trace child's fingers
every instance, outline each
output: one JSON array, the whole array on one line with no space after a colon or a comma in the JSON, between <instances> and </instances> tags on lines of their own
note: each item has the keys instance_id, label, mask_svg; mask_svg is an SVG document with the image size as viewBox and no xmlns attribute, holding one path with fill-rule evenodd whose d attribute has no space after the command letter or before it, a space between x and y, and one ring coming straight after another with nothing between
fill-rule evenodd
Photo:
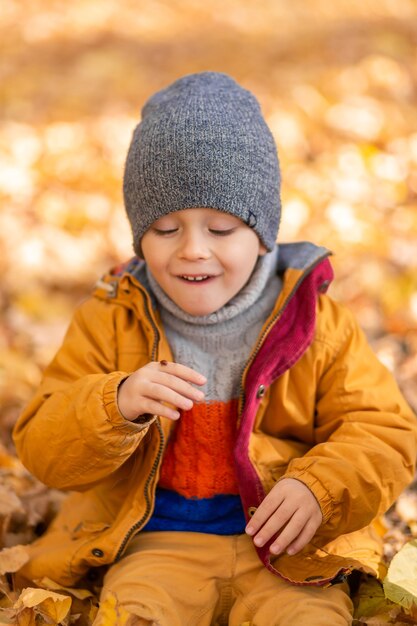
<instances>
[{"instance_id":1,"label":"child's fingers","mask_svg":"<svg viewBox=\"0 0 417 626\"><path fill-rule=\"evenodd\" d=\"M256 534L263 526L272 515L273 515L284 500L284 495L280 495L275 489L275 493L270 492L257 509L245 529L246 533L252 536Z\"/></svg>"},{"instance_id":2,"label":"child's fingers","mask_svg":"<svg viewBox=\"0 0 417 626\"><path fill-rule=\"evenodd\" d=\"M144 398L143 401L143 414L148 413L151 415L156 415L170 419L176 420L180 417L180 413L174 409L164 405L157 401L152 399Z\"/></svg>"},{"instance_id":3,"label":"child's fingers","mask_svg":"<svg viewBox=\"0 0 417 626\"><path fill-rule=\"evenodd\" d=\"M310 520L296 539L288 545L286 550L289 555L293 555L301 550L311 541L315 534L319 525L312 520Z\"/></svg>"},{"instance_id":4,"label":"child's fingers","mask_svg":"<svg viewBox=\"0 0 417 626\"><path fill-rule=\"evenodd\" d=\"M193 387L192 383L203 385L206 381L205 377L186 366L165 361L152 362L137 370L123 381L118 389L117 401L119 410L125 419L134 420L137 416L147 413L156 414L176 420L179 416L176 408L187 410L191 409L194 401L200 401L204 399L204 393L200 390ZM163 403L167 403L174 406L162 409ZM149 404L150 400L154 402L151 409Z\"/></svg>"},{"instance_id":5,"label":"child's fingers","mask_svg":"<svg viewBox=\"0 0 417 626\"><path fill-rule=\"evenodd\" d=\"M254 541L255 545L261 547L266 543L289 522L294 514L294 508L283 503L270 517L255 536Z\"/></svg>"},{"instance_id":6,"label":"child's fingers","mask_svg":"<svg viewBox=\"0 0 417 626\"><path fill-rule=\"evenodd\" d=\"M206 377L187 366L177 363L176 363L163 360L155 363L155 365L158 370L163 372L168 373L189 382L194 384L201 385L205 384L207 381Z\"/></svg>"},{"instance_id":7,"label":"child's fingers","mask_svg":"<svg viewBox=\"0 0 417 626\"><path fill-rule=\"evenodd\" d=\"M148 381L142 385L141 395L146 399L155 400L159 402L166 402L184 410L190 410L193 405L193 401L189 398L184 396L172 389L164 385L154 382Z\"/></svg>"},{"instance_id":8,"label":"child's fingers","mask_svg":"<svg viewBox=\"0 0 417 626\"><path fill-rule=\"evenodd\" d=\"M198 402L204 400L204 394L201 390L197 389L191 384L176 376L162 372L155 372L153 375L153 382L164 386L182 396Z\"/></svg>"},{"instance_id":9,"label":"child's fingers","mask_svg":"<svg viewBox=\"0 0 417 626\"><path fill-rule=\"evenodd\" d=\"M300 538L306 526L307 520L305 515L302 510L297 510L288 522L285 527L271 546L270 551L274 554L278 554L282 552L292 543ZM269 538L271 538L274 533L272 533Z\"/></svg>"}]
</instances>

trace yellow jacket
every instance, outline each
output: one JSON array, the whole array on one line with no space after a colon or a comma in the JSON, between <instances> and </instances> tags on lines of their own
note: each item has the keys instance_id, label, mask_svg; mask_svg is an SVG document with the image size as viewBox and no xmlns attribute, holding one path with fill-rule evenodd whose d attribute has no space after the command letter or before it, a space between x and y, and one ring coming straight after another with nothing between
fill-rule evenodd
<instances>
[{"instance_id":1,"label":"yellow jacket","mask_svg":"<svg viewBox=\"0 0 417 626\"><path fill-rule=\"evenodd\" d=\"M242 501L248 518L265 493L283 476L299 479L310 488L322 508L323 522L312 542L298 555L273 557L260 550L259 555L267 567L286 579L299 584L329 585L354 569L381 575L381 541L371 526L374 519L386 510L412 478L417 454L417 420L402 397L393 378L374 355L349 311L324 294L332 275L326 252L310 245L290 244L280 246L283 287L273 310L265 324L243 375L239 412L239 448L236 452ZM108 274L99 284L93 296L78 308L60 350L45 372L41 387L18 421L13 432L18 453L25 466L47 486L72 491L45 535L30 546L31 559L21 573L31 580L46 576L64 585L73 585L94 568L118 561L132 536L144 526L151 514L164 444L174 423L158 416L145 425L128 422L119 413L116 400L118 384L130 373L152 360L173 359L157 313L139 279L141 267L136 261L118 275Z\"/></svg>"}]
</instances>

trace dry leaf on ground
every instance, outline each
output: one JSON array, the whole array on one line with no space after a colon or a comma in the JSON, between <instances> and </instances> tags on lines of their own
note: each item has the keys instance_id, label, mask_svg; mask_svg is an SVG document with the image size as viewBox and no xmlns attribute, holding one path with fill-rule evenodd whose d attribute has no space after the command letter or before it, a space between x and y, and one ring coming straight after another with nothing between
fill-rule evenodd
<instances>
[{"instance_id":1,"label":"dry leaf on ground","mask_svg":"<svg viewBox=\"0 0 417 626\"><path fill-rule=\"evenodd\" d=\"M32 588L25 588L21 593L13 608L8 610L8 614L20 626L37 626L44 623L53 625L64 624L71 607L71 599L67 596L47 590Z\"/></svg>"},{"instance_id":2,"label":"dry leaf on ground","mask_svg":"<svg viewBox=\"0 0 417 626\"><path fill-rule=\"evenodd\" d=\"M0 551L0 575L3 575L7 573L12 573L16 572L29 560L29 556L27 550L24 546L17 545L10 548L6 548Z\"/></svg>"},{"instance_id":3,"label":"dry leaf on ground","mask_svg":"<svg viewBox=\"0 0 417 626\"><path fill-rule=\"evenodd\" d=\"M394 556L389 567L387 575L384 581L384 591L387 598L399 605L410 611L414 608L417 617L417 540L413 540L403 546L399 552Z\"/></svg>"}]
</instances>

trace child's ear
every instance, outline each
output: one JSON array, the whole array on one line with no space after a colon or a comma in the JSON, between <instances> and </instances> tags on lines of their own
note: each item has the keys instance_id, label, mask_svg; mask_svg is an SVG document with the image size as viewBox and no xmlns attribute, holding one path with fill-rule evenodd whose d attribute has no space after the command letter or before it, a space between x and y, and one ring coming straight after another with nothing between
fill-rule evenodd
<instances>
[{"instance_id":1,"label":"child's ear","mask_svg":"<svg viewBox=\"0 0 417 626\"><path fill-rule=\"evenodd\" d=\"M260 242L259 249L259 256L263 256L267 253L267 249L266 248L262 242Z\"/></svg>"}]
</instances>

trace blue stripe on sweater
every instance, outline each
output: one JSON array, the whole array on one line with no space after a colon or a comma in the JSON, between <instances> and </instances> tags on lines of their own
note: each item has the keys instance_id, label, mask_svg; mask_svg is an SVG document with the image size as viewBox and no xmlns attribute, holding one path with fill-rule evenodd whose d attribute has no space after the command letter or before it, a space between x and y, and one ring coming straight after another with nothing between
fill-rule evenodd
<instances>
[{"instance_id":1,"label":"blue stripe on sweater","mask_svg":"<svg viewBox=\"0 0 417 626\"><path fill-rule=\"evenodd\" d=\"M243 534L246 525L240 497L236 495L217 495L211 498L198 499L194 498L190 499L180 495L174 491L158 488L156 494L155 507L152 517L142 531L185 531L206 533L222 535Z\"/></svg>"}]
</instances>

